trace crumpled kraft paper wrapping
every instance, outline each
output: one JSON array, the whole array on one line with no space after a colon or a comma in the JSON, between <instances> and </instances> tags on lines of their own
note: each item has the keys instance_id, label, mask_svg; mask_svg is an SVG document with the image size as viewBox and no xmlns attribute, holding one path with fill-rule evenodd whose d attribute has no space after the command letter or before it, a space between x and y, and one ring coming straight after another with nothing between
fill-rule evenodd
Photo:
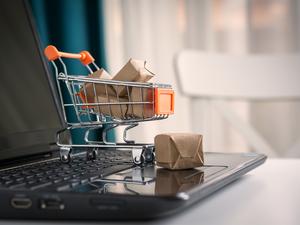
<instances>
[{"instance_id":1,"label":"crumpled kraft paper wrapping","mask_svg":"<svg viewBox=\"0 0 300 225\"><path fill-rule=\"evenodd\" d=\"M172 195L177 193L186 191L203 182L204 180L204 173L195 169L171 171L166 169L161 168L156 171L156 173L155 194L158 195L162 196L167 195Z\"/></svg>"},{"instance_id":2,"label":"crumpled kraft paper wrapping","mask_svg":"<svg viewBox=\"0 0 300 225\"><path fill-rule=\"evenodd\" d=\"M156 136L154 141L155 143L155 149L156 165L173 170L188 169L203 166L204 162L203 149L202 141L203 143L203 136L199 134L181 133L168 133L164 134L160 134Z\"/></svg>"},{"instance_id":3,"label":"crumpled kraft paper wrapping","mask_svg":"<svg viewBox=\"0 0 300 225\"><path fill-rule=\"evenodd\" d=\"M84 103L106 103L110 102L117 103L119 98L120 102L153 102L153 88L147 88L129 87L116 85L94 84L86 82L80 90L79 95ZM147 82L155 75L145 67L146 61L130 59L120 71L112 78L104 69L101 69L87 76L87 77L97 79L102 79L120 81ZM154 111L153 104L127 104L123 105L116 105L108 106L110 105L100 106L89 106L89 108L93 108L96 112L101 113L108 116L112 116L116 118L124 119L125 117L144 118L150 118L155 115ZM141 90L143 93L141 96Z\"/></svg>"},{"instance_id":4,"label":"crumpled kraft paper wrapping","mask_svg":"<svg viewBox=\"0 0 300 225\"><path fill-rule=\"evenodd\" d=\"M152 104L137 104L129 105L128 108L128 115L139 118L150 118L154 116L155 114L154 103L153 105L154 97L154 89L152 88L145 88L133 87L131 91L130 97L130 101L135 102L152 102Z\"/></svg>"},{"instance_id":5,"label":"crumpled kraft paper wrapping","mask_svg":"<svg viewBox=\"0 0 300 225\"><path fill-rule=\"evenodd\" d=\"M127 116L128 106L127 104L119 104L115 105L105 105L95 106L94 108L95 112L104 114L104 115L108 116L112 116L112 117L124 119ZM108 99L107 96L96 96L94 102L97 103L120 103L118 102L124 103L128 101L127 99L121 98L117 99L116 97L110 96Z\"/></svg>"},{"instance_id":6,"label":"crumpled kraft paper wrapping","mask_svg":"<svg viewBox=\"0 0 300 225\"><path fill-rule=\"evenodd\" d=\"M145 65L146 65L146 61L131 59L124 65L124 66L113 78L113 80L120 81L141 82L146 82L150 80L154 75L154 74L147 69ZM115 91L116 91L119 96L123 97L127 95L128 96L127 88L124 86L114 86Z\"/></svg>"},{"instance_id":7,"label":"crumpled kraft paper wrapping","mask_svg":"<svg viewBox=\"0 0 300 225\"><path fill-rule=\"evenodd\" d=\"M86 82L81 89L80 92L79 92L83 99L82 100L87 103L94 103L95 98L95 94L98 95L104 95L108 94L113 97L117 96L115 91L110 85L100 84L95 83L94 85L95 87L95 91L92 83ZM87 76L87 78L102 79L111 80L112 78L105 70L101 68L102 69L98 70L91 74ZM107 93L106 92L106 87L107 89Z\"/></svg>"}]
</instances>

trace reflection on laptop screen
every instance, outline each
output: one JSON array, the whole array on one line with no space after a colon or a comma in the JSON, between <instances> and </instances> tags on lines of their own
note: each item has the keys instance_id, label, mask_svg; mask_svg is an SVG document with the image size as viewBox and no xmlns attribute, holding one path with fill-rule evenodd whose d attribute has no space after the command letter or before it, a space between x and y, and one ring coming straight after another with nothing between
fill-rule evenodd
<instances>
[{"instance_id":1,"label":"reflection on laptop screen","mask_svg":"<svg viewBox=\"0 0 300 225\"><path fill-rule=\"evenodd\" d=\"M0 1L0 28L1 32L0 41L0 100L1 104L0 123L0 160L2 150L17 147L22 147L22 144L26 145L46 143L54 141L54 130L62 126L58 115L57 110L48 81L46 72L43 65L37 44L35 40L34 36L24 2L19 0L12 0L8 1ZM46 134L48 130L52 130L53 135ZM29 138L22 140L26 134ZM34 135L28 136L29 133L34 133ZM21 137L21 140L16 138Z\"/></svg>"}]
</instances>

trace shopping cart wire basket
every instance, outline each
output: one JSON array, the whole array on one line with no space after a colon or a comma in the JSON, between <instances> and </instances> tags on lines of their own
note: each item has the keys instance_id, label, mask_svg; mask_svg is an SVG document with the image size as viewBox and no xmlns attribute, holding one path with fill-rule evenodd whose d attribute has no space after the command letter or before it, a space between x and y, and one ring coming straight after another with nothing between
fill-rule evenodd
<instances>
[{"instance_id":1,"label":"shopping cart wire basket","mask_svg":"<svg viewBox=\"0 0 300 225\"><path fill-rule=\"evenodd\" d=\"M100 70L91 54L87 51L83 51L77 54L69 53L58 51L55 46L49 45L44 52L49 61L51 61L55 71L57 86L66 127L57 133L57 144L60 148L60 157L63 162L70 162L72 158L72 149L77 148L82 148L87 149L87 158L94 159L97 155L97 150L100 148L123 150L121 149L131 149L134 164L152 163L154 159L154 147L153 143L137 143L133 140L127 140L127 132L142 122L166 119L170 115L174 113L174 92L171 85L166 84L119 81L115 80L94 78L81 75L68 75L67 66L62 58L67 58L78 59L87 69L89 74ZM70 131L76 129L84 129L84 144L73 144L70 139L70 143L64 143L61 137L64 132ZM107 141L107 132L119 126L125 126L123 134L123 142L119 143L111 142ZM92 140L91 135L92 131L102 128L102 140ZM70 109L74 110L77 121L70 121L66 113ZM64 100L62 93L63 86L65 86L71 101L67 103ZM123 95L121 96L118 90L123 90ZM112 96L111 91L115 90Z\"/></svg>"}]
</instances>

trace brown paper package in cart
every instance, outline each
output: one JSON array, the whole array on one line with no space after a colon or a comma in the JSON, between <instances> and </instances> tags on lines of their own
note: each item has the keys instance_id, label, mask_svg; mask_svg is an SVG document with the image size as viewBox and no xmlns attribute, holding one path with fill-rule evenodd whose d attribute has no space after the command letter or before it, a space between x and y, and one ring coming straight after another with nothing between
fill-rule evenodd
<instances>
[{"instance_id":1,"label":"brown paper package in cart","mask_svg":"<svg viewBox=\"0 0 300 225\"><path fill-rule=\"evenodd\" d=\"M97 106L93 109L96 111L94 112L101 113L107 116L111 116L117 118L123 119L125 118L127 114L128 106L127 104L117 104L115 105L101 105ZM94 100L95 103L124 103L129 101L125 98L119 98L112 96L108 96L110 97L99 95L101 96L96 96Z\"/></svg>"},{"instance_id":2,"label":"brown paper package in cart","mask_svg":"<svg viewBox=\"0 0 300 225\"><path fill-rule=\"evenodd\" d=\"M93 100L89 99L89 102L98 103L116 103L120 102L122 103L131 102L136 103L140 102L144 102L144 104L118 104L109 106L109 105L96 106L92 108L94 108L95 112L121 119L128 118L151 118L155 116L155 112L153 100L154 94L154 88L137 88L133 87L131 90L130 97L121 97L117 98L116 94L107 96L105 95L99 95L94 97Z\"/></svg>"},{"instance_id":3,"label":"brown paper package in cart","mask_svg":"<svg viewBox=\"0 0 300 225\"><path fill-rule=\"evenodd\" d=\"M135 102L144 102L144 104L135 104L128 106L128 115L139 118L150 118L154 116L155 116L154 99L154 89L152 88L147 88L133 87L131 91L130 97L130 101Z\"/></svg>"},{"instance_id":4,"label":"brown paper package in cart","mask_svg":"<svg viewBox=\"0 0 300 225\"><path fill-rule=\"evenodd\" d=\"M203 149L202 144L203 140L203 136L199 134L179 133L167 133L165 134L160 134L156 136L154 141L155 143L155 149L156 161L157 165L166 168L173 170L188 169L203 166L204 162Z\"/></svg>"},{"instance_id":5,"label":"brown paper package in cart","mask_svg":"<svg viewBox=\"0 0 300 225\"><path fill-rule=\"evenodd\" d=\"M95 93L96 91L96 95L101 96L99 95L106 96L106 87L107 89L107 94L113 97L117 96L116 95L116 93L114 89L109 85L101 84L96 84L95 82L95 91L92 83L86 82L82 88L81 89L79 93L83 101L89 103L94 103L95 97ZM103 69L100 69L91 74L87 76L87 78L102 79L104 79L109 80L113 78Z\"/></svg>"},{"instance_id":6,"label":"brown paper package in cart","mask_svg":"<svg viewBox=\"0 0 300 225\"><path fill-rule=\"evenodd\" d=\"M203 183L204 179L204 173L201 171L195 169L183 170L179 170L173 171L162 168L161 168L156 171L155 193L157 195L163 196L164 195L170 195L175 194L179 192L184 192L201 183Z\"/></svg>"},{"instance_id":7,"label":"brown paper package in cart","mask_svg":"<svg viewBox=\"0 0 300 225\"><path fill-rule=\"evenodd\" d=\"M92 83L86 82L79 92L82 101L88 103L117 103L118 99L122 102L150 102L147 104L135 104L113 105L111 107L107 105L103 106L88 106L95 109L95 112L121 119L132 117L133 118L152 118L155 114L153 99L154 90L153 88L127 87L126 86L98 84L93 85ZM120 81L146 82L154 76L145 66L146 62L141 60L130 59L127 63L113 78L103 69L101 69L87 76L88 78L101 79Z\"/></svg>"},{"instance_id":8,"label":"brown paper package in cart","mask_svg":"<svg viewBox=\"0 0 300 225\"><path fill-rule=\"evenodd\" d=\"M115 105L111 105L111 108L107 105L99 107L95 107L95 112L100 112L108 116L114 116L115 118L119 118L124 119L125 117L130 118L142 118L146 119L155 116L155 112L153 100L154 94L154 88L139 88L133 87L131 90L130 97L118 97L110 95L109 98L103 95L97 96L94 100L95 103L106 103L110 102L113 103L122 102L120 103L131 102L136 103L141 102L145 102L142 104L129 104Z\"/></svg>"},{"instance_id":9,"label":"brown paper package in cart","mask_svg":"<svg viewBox=\"0 0 300 225\"><path fill-rule=\"evenodd\" d=\"M124 65L124 66L113 78L113 80L120 81L141 82L143 83L148 81L155 75L147 69L145 65L146 65L146 61L131 59ZM114 86L115 90L116 91L118 95L122 97L128 95L127 88L124 86Z\"/></svg>"}]
</instances>

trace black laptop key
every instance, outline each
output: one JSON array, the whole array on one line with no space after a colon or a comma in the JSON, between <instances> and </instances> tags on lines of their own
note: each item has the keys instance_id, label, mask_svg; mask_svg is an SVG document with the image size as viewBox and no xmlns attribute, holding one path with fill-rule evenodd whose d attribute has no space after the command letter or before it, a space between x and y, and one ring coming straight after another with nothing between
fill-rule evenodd
<instances>
[{"instance_id":1,"label":"black laptop key","mask_svg":"<svg viewBox=\"0 0 300 225\"><path fill-rule=\"evenodd\" d=\"M80 179L71 179L70 182L72 187L74 187L80 184L81 183Z\"/></svg>"},{"instance_id":2,"label":"black laptop key","mask_svg":"<svg viewBox=\"0 0 300 225\"><path fill-rule=\"evenodd\" d=\"M38 182L36 181L38 180L31 180L27 182L27 184L32 185Z\"/></svg>"},{"instance_id":3,"label":"black laptop key","mask_svg":"<svg viewBox=\"0 0 300 225\"><path fill-rule=\"evenodd\" d=\"M49 175L53 174L53 171L51 170L47 171L44 173L47 175Z\"/></svg>"},{"instance_id":4,"label":"black laptop key","mask_svg":"<svg viewBox=\"0 0 300 225\"><path fill-rule=\"evenodd\" d=\"M81 179L80 183L83 184L85 184L89 182L89 180L87 179Z\"/></svg>"},{"instance_id":5,"label":"black laptop key","mask_svg":"<svg viewBox=\"0 0 300 225\"><path fill-rule=\"evenodd\" d=\"M13 180L8 180L10 181L6 181L4 184L4 185L8 186L6 185L11 185L13 182Z\"/></svg>"},{"instance_id":6,"label":"black laptop key","mask_svg":"<svg viewBox=\"0 0 300 225\"><path fill-rule=\"evenodd\" d=\"M12 178L8 175L6 176L1 177L1 179L6 180L10 180Z\"/></svg>"},{"instance_id":7,"label":"black laptop key","mask_svg":"<svg viewBox=\"0 0 300 225\"><path fill-rule=\"evenodd\" d=\"M27 171L23 171L21 172L22 176L26 176L31 174L30 171L26 170Z\"/></svg>"},{"instance_id":8,"label":"black laptop key","mask_svg":"<svg viewBox=\"0 0 300 225\"><path fill-rule=\"evenodd\" d=\"M24 187L26 184L25 182L20 183L18 182L19 183L14 183L9 186L10 189L15 189Z\"/></svg>"},{"instance_id":9,"label":"black laptop key","mask_svg":"<svg viewBox=\"0 0 300 225\"><path fill-rule=\"evenodd\" d=\"M72 175L72 178L76 178L80 177L80 174L78 173L76 173Z\"/></svg>"},{"instance_id":10,"label":"black laptop key","mask_svg":"<svg viewBox=\"0 0 300 225\"><path fill-rule=\"evenodd\" d=\"M35 175L29 175L25 177L27 178L25 179L29 180L35 177L33 176Z\"/></svg>"},{"instance_id":11,"label":"black laptop key","mask_svg":"<svg viewBox=\"0 0 300 225\"><path fill-rule=\"evenodd\" d=\"M65 191L70 190L71 186L70 184L67 184L60 186L55 189L58 191Z\"/></svg>"},{"instance_id":12,"label":"black laptop key","mask_svg":"<svg viewBox=\"0 0 300 225\"><path fill-rule=\"evenodd\" d=\"M39 172L39 169L32 169L31 172L35 174Z\"/></svg>"},{"instance_id":13,"label":"black laptop key","mask_svg":"<svg viewBox=\"0 0 300 225\"><path fill-rule=\"evenodd\" d=\"M55 184L59 183L63 181L63 179L59 178L57 179L56 179L52 182Z\"/></svg>"},{"instance_id":14,"label":"black laptop key","mask_svg":"<svg viewBox=\"0 0 300 225\"><path fill-rule=\"evenodd\" d=\"M45 174L42 172L40 172L36 174L36 176L41 177Z\"/></svg>"},{"instance_id":15,"label":"black laptop key","mask_svg":"<svg viewBox=\"0 0 300 225\"><path fill-rule=\"evenodd\" d=\"M26 178L22 177L20 177L15 180L17 181L22 181Z\"/></svg>"},{"instance_id":16,"label":"black laptop key","mask_svg":"<svg viewBox=\"0 0 300 225\"><path fill-rule=\"evenodd\" d=\"M97 169L95 168L93 169L89 169L88 171L89 173L93 173L97 172Z\"/></svg>"},{"instance_id":17,"label":"black laptop key","mask_svg":"<svg viewBox=\"0 0 300 225\"><path fill-rule=\"evenodd\" d=\"M52 174L53 175L49 175L48 178L52 180L53 179L57 177L56 175Z\"/></svg>"},{"instance_id":18,"label":"black laptop key","mask_svg":"<svg viewBox=\"0 0 300 225\"><path fill-rule=\"evenodd\" d=\"M62 179L65 180L70 180L71 178L71 176L66 176Z\"/></svg>"},{"instance_id":19,"label":"black laptop key","mask_svg":"<svg viewBox=\"0 0 300 225\"><path fill-rule=\"evenodd\" d=\"M23 176L22 175L18 173L16 174L11 175L15 178L19 178Z\"/></svg>"},{"instance_id":20,"label":"black laptop key","mask_svg":"<svg viewBox=\"0 0 300 225\"><path fill-rule=\"evenodd\" d=\"M42 177L38 179L39 182L43 182L47 180L47 177Z\"/></svg>"},{"instance_id":21,"label":"black laptop key","mask_svg":"<svg viewBox=\"0 0 300 225\"><path fill-rule=\"evenodd\" d=\"M101 176L99 175L94 175L96 176L92 176L88 179L91 181L95 181L94 180L99 178Z\"/></svg>"},{"instance_id":22,"label":"black laptop key","mask_svg":"<svg viewBox=\"0 0 300 225\"><path fill-rule=\"evenodd\" d=\"M35 190L46 187L52 185L52 182L48 181L49 182L45 181L47 182L40 182L30 187L31 190Z\"/></svg>"}]
</instances>

